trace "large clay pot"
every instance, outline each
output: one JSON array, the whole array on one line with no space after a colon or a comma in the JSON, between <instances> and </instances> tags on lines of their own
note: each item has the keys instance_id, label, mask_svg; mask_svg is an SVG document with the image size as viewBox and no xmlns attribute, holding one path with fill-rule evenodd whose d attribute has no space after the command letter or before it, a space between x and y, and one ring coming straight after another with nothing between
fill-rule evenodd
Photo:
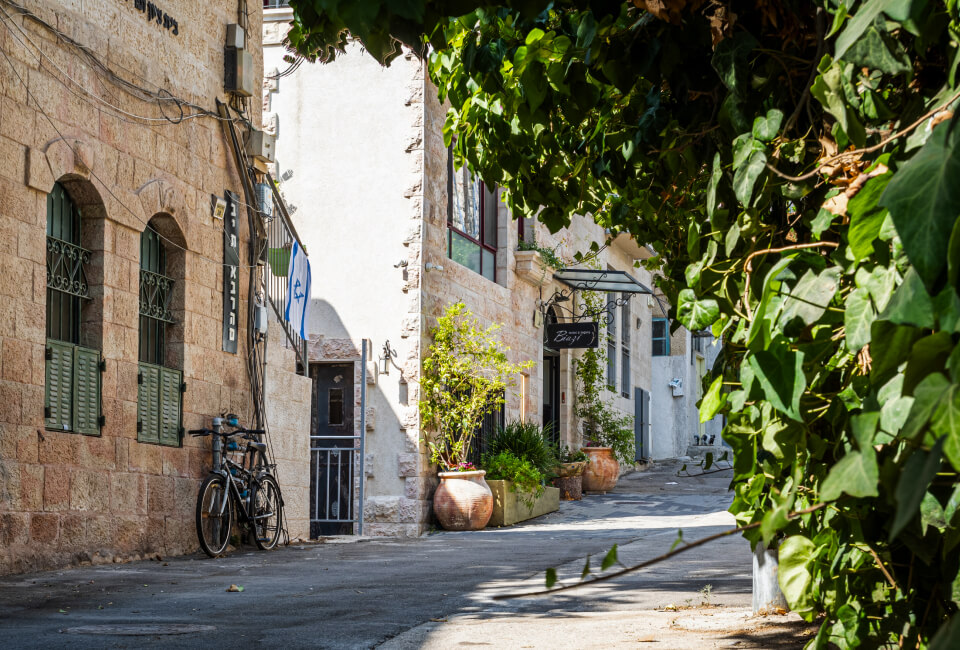
<instances>
[{"instance_id":1,"label":"large clay pot","mask_svg":"<svg viewBox=\"0 0 960 650\"><path fill-rule=\"evenodd\" d=\"M494 501L492 493L484 478L485 470L462 472L442 472L438 474L441 481L434 495L433 502L433 510L442 527L447 530L479 530L484 528L490 520L493 510Z\"/></svg>"},{"instance_id":2,"label":"large clay pot","mask_svg":"<svg viewBox=\"0 0 960 650\"><path fill-rule=\"evenodd\" d=\"M590 460L583 474L582 484L583 490L593 492L606 492L610 490L616 485L619 475L619 464L614 455L611 447L585 447L581 449L589 456Z\"/></svg>"}]
</instances>

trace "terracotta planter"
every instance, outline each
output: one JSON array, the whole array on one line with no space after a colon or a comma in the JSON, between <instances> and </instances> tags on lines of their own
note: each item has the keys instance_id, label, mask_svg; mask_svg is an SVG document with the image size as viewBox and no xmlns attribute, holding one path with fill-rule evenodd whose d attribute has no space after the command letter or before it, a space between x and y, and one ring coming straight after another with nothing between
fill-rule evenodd
<instances>
[{"instance_id":1,"label":"terracotta planter","mask_svg":"<svg viewBox=\"0 0 960 650\"><path fill-rule=\"evenodd\" d=\"M463 472L442 472L438 474L441 481L434 495L433 502L433 509L441 526L447 530L479 530L484 528L489 521L493 511L493 494L484 479L485 470Z\"/></svg>"},{"instance_id":2,"label":"terracotta planter","mask_svg":"<svg viewBox=\"0 0 960 650\"><path fill-rule=\"evenodd\" d=\"M584 490L592 492L606 492L610 490L616 485L619 475L619 464L614 455L611 447L585 447L581 449L590 457L590 461L583 474L582 486Z\"/></svg>"}]
</instances>

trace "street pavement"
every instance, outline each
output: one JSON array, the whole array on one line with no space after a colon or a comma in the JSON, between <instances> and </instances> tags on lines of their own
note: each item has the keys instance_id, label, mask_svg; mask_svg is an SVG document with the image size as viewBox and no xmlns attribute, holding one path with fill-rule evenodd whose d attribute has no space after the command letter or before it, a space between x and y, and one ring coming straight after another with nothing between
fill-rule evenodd
<instances>
[{"instance_id":1,"label":"street pavement","mask_svg":"<svg viewBox=\"0 0 960 650\"><path fill-rule=\"evenodd\" d=\"M587 554L597 572L603 555L616 543L620 561L628 566L667 552L681 531L688 542L729 528L729 471L691 478L676 476L680 464L668 463L623 476L614 492L562 503L559 511L512 527L472 532L435 532L417 539L343 538L324 543L295 545L266 553L243 548L222 559L198 555L13 576L0 579L0 647L57 648L227 647L239 644L275 648L444 648L466 646L608 648L657 642L658 647L802 647L792 620L774 643L764 621L750 618L751 560L749 545L737 535L713 542L634 574L554 595L494 600L494 596L543 589L545 568L555 567L562 584L577 582ZM234 583L244 591L226 591Z\"/></svg>"}]
</instances>

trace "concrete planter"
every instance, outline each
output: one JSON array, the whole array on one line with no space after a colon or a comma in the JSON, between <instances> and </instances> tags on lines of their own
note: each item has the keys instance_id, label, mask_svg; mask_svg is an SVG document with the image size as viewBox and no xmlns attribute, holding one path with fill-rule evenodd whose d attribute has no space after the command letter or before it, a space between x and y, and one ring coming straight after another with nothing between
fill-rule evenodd
<instances>
[{"instance_id":1,"label":"concrete planter","mask_svg":"<svg viewBox=\"0 0 960 650\"><path fill-rule=\"evenodd\" d=\"M487 525L492 526L507 526L552 512L559 510L559 489L554 487L545 487L542 495L534 501L531 508L520 500L520 493L511 490L511 482L503 480L491 480L487 482L493 495L493 512Z\"/></svg>"}]
</instances>

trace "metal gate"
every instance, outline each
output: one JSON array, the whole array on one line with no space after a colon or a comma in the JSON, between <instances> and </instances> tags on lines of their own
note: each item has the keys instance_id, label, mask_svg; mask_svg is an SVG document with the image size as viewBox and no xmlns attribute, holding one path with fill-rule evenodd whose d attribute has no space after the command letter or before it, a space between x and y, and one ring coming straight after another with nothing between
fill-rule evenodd
<instances>
[{"instance_id":1,"label":"metal gate","mask_svg":"<svg viewBox=\"0 0 960 650\"><path fill-rule=\"evenodd\" d=\"M311 437L310 538L332 535L362 534L363 464L365 417L365 382L361 379L360 427L354 427L354 363L310 364L310 375L312 382ZM364 340L361 368L365 368L366 344Z\"/></svg>"}]
</instances>

